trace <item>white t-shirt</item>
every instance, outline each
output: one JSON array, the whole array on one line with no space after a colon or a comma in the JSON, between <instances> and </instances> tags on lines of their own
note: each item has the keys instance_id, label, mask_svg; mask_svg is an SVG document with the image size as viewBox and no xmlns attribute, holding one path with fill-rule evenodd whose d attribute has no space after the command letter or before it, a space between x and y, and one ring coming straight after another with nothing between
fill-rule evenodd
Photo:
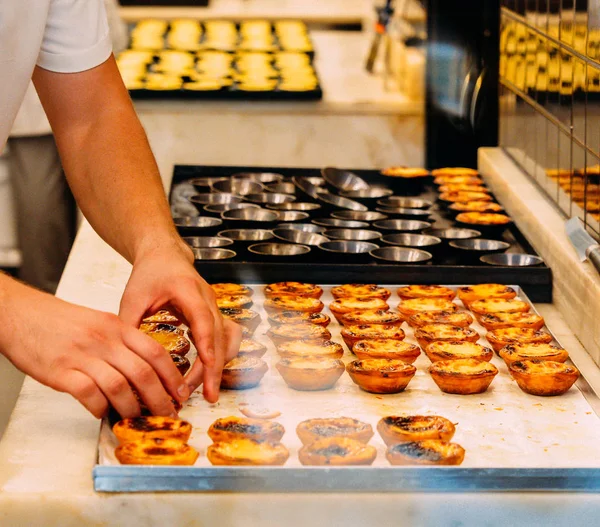
<instances>
[{"instance_id":1,"label":"white t-shirt","mask_svg":"<svg viewBox=\"0 0 600 527\"><path fill-rule=\"evenodd\" d=\"M51 71L63 73L73 73L88 70L106 61L112 49L103 0L0 0L0 152L5 143L18 110L27 90L35 65Z\"/></svg>"}]
</instances>

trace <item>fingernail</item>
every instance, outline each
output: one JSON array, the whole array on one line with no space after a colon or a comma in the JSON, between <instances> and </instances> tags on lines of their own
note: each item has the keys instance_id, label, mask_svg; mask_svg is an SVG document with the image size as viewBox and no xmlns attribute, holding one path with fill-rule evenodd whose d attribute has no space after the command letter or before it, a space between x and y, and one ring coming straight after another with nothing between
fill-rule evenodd
<instances>
[{"instance_id":1,"label":"fingernail","mask_svg":"<svg viewBox=\"0 0 600 527\"><path fill-rule=\"evenodd\" d=\"M188 398L190 394L190 391L187 385L188 384L183 383L185 384L180 385L177 391L178 394L181 399L184 400Z\"/></svg>"}]
</instances>

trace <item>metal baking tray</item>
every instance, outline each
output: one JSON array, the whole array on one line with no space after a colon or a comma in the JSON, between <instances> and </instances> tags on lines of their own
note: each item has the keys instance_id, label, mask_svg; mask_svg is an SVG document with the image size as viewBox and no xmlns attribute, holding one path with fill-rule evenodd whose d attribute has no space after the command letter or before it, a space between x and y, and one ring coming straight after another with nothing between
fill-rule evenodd
<instances>
[{"instance_id":1,"label":"metal baking tray","mask_svg":"<svg viewBox=\"0 0 600 527\"><path fill-rule=\"evenodd\" d=\"M196 266L206 280L214 282L231 281L254 283L273 281L297 280L327 284L336 283L343 277L344 282L362 282L373 279L368 276L376 276L377 283L392 284L399 282L433 284L442 282L452 284L497 282L519 284L534 302L548 303L552 301L552 272L545 264L533 267L501 267L482 264L464 265L443 256L427 264L400 264L376 262L332 262L320 251L312 250L310 260L305 258L292 262L281 262L249 261L240 256L229 260L196 262ZM312 168L175 165L170 195L172 210L179 198L196 192L186 181L198 177L227 177L239 172L276 172L287 178L321 176L321 169ZM504 240L512 243L509 252L519 252L536 255L536 251L514 223L504 233ZM402 189L397 187L398 182L392 178L382 176L378 170L363 170L351 170L371 184L383 184L394 190L396 195L402 195ZM435 228L451 226L453 222L434 212ZM427 187L419 197L435 201L436 193L433 188ZM199 214L188 201L185 214ZM315 201L303 196L301 201ZM327 212L320 216L330 216ZM229 249L237 250L235 245Z\"/></svg>"},{"instance_id":2,"label":"metal baking tray","mask_svg":"<svg viewBox=\"0 0 600 527\"><path fill-rule=\"evenodd\" d=\"M107 420L103 422L99 439L98 462L93 471L94 489L100 492L143 492L166 491L204 492L219 491L257 492L346 492L423 491L428 492L537 491L600 491L600 457L591 455L600 440L599 398L582 376L570 391L559 397L536 397L523 393L510 377L503 361L497 355L491 360L500 371L485 394L466 396L443 394L427 373L429 361L423 353L416 361L417 373L404 393L378 396L361 391L345 373L333 389L322 392L298 392L288 388L274 367L278 356L272 344L264 334L269 325L262 307L262 287L254 286L254 310L261 312L263 319L254 337L268 345L264 359L271 367L259 386L251 390L222 392L220 400L216 405L207 404L200 395L194 395L181 412L181 417L193 423L194 429L190 442L201 454L194 467L122 466L114 459L115 440ZM386 414L440 414L458 424L454 440L466 449L465 462L459 467L402 467L389 465L385 457L385 445L376 431L370 442L379 452L371 467L307 467L300 465L296 454L301 444L295 433L296 425L305 419L317 417L351 416L371 424L375 430L377 421ZM283 414L276 418L287 429L282 441L290 451L290 457L283 467L215 467L210 465L205 453L210 441L205 431L216 418L239 414L239 402L261 405L280 410ZM338 325L333 317L330 327L334 340L341 342ZM333 298L325 285L322 299L327 307ZM415 342L412 331L405 323L406 341ZM529 300L519 286L514 286L522 300ZM399 298L394 294L388 302L393 309ZM344 363L355 358L345 349ZM476 323L472 326L484 336L485 330Z\"/></svg>"}]
</instances>

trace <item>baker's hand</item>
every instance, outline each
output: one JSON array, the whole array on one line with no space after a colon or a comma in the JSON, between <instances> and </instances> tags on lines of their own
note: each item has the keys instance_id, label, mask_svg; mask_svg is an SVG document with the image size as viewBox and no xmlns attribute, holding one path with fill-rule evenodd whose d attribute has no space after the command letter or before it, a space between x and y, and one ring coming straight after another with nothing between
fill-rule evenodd
<instances>
[{"instance_id":1,"label":"baker's hand","mask_svg":"<svg viewBox=\"0 0 600 527\"><path fill-rule=\"evenodd\" d=\"M176 415L171 398L183 402L188 396L187 386L165 349L143 333L125 324L115 315L74 305L0 276L0 295L7 293L4 305L8 312L2 317L5 322L0 339L1 350L14 365L41 383L60 391L70 393L98 418L106 415L110 403L123 418L140 415L140 407L132 389L134 387L151 411L157 415Z\"/></svg>"},{"instance_id":2,"label":"baker's hand","mask_svg":"<svg viewBox=\"0 0 600 527\"><path fill-rule=\"evenodd\" d=\"M238 353L241 340L241 328L236 324L223 318L217 307L213 290L200 276L193 266L193 255L190 249L182 242L175 242L168 247L155 247L139 252L133 263L133 269L121 302L120 316L123 321L133 327L138 327L143 317L165 307L172 310L182 317L191 330L193 340L198 352L198 358L187 375L186 380L191 394L203 382L203 393L208 402L217 402L223 365Z\"/></svg>"}]
</instances>

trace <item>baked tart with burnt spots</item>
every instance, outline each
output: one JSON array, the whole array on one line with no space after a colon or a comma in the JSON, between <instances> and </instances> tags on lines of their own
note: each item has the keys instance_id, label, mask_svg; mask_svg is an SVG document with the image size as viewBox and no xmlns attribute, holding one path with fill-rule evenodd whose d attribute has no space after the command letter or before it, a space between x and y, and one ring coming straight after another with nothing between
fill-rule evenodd
<instances>
[{"instance_id":1,"label":"baked tart with burnt spots","mask_svg":"<svg viewBox=\"0 0 600 527\"><path fill-rule=\"evenodd\" d=\"M530 311L530 306L528 303L518 299L511 299L492 298L488 299L482 299L476 300L470 303L469 307L476 317L478 319L484 315L489 314L493 314L501 312L510 313L524 313Z\"/></svg>"},{"instance_id":2,"label":"baked tart with burnt spots","mask_svg":"<svg viewBox=\"0 0 600 527\"><path fill-rule=\"evenodd\" d=\"M255 293L250 287L243 285L231 283L218 283L216 284L212 284L211 286L216 296L218 297L241 296L250 297Z\"/></svg>"},{"instance_id":3,"label":"baked tart with burnt spots","mask_svg":"<svg viewBox=\"0 0 600 527\"><path fill-rule=\"evenodd\" d=\"M474 177L478 176L478 171L474 169L465 167L445 167L441 168L432 170L431 174L436 177L441 176L447 176L452 177L461 176L470 177Z\"/></svg>"},{"instance_id":4,"label":"baked tart with burnt spots","mask_svg":"<svg viewBox=\"0 0 600 527\"><path fill-rule=\"evenodd\" d=\"M555 396L562 395L568 391L577 380L580 374L578 369L575 366L559 362L539 360L523 360L510 363L508 367L511 375L515 380L522 391L532 395L543 396Z\"/></svg>"},{"instance_id":5,"label":"baked tart with burnt spots","mask_svg":"<svg viewBox=\"0 0 600 527\"><path fill-rule=\"evenodd\" d=\"M283 325L272 327L266 332L268 336L277 347L285 342L298 340L313 341L323 341L330 340L332 335L327 328L321 326L309 324L299 324L293 325Z\"/></svg>"},{"instance_id":6,"label":"baked tart with burnt spots","mask_svg":"<svg viewBox=\"0 0 600 527\"><path fill-rule=\"evenodd\" d=\"M500 357L504 360L507 365L518 360L541 360L565 363L569 358L569 353L561 347L547 343L525 343L523 344L513 344L503 347L499 353Z\"/></svg>"},{"instance_id":7,"label":"baked tart with burnt spots","mask_svg":"<svg viewBox=\"0 0 600 527\"><path fill-rule=\"evenodd\" d=\"M426 325L435 324L444 324L461 327L469 327L474 322L474 318L470 313L462 311L446 312L448 311L443 311L439 312L422 312L414 314L407 319L407 323L414 328L418 328Z\"/></svg>"},{"instance_id":8,"label":"baked tart with burnt spots","mask_svg":"<svg viewBox=\"0 0 600 527\"><path fill-rule=\"evenodd\" d=\"M322 341L309 341L298 340L294 341L287 341L276 347L278 353L282 358L295 359L299 358L308 359L330 358L337 359L341 359L344 353L342 346L338 343L330 340Z\"/></svg>"},{"instance_id":9,"label":"baked tart with burnt spots","mask_svg":"<svg viewBox=\"0 0 600 527\"><path fill-rule=\"evenodd\" d=\"M183 356L189 352L190 348L190 343L188 339L177 332L172 332L169 328L168 330L156 328L146 333L150 337L161 345L168 352Z\"/></svg>"},{"instance_id":10,"label":"baked tart with burnt spots","mask_svg":"<svg viewBox=\"0 0 600 527\"><path fill-rule=\"evenodd\" d=\"M156 331L172 333L179 335L185 335L185 330L174 325L163 323L147 323L145 322L140 325L139 330L147 334Z\"/></svg>"},{"instance_id":11,"label":"baked tart with burnt spots","mask_svg":"<svg viewBox=\"0 0 600 527\"><path fill-rule=\"evenodd\" d=\"M470 327L464 327L452 326L445 324L430 324L419 328L415 330L414 335L420 346L424 349L432 343L440 341L459 341L476 342L480 337L479 333Z\"/></svg>"},{"instance_id":12,"label":"baked tart with burnt spots","mask_svg":"<svg viewBox=\"0 0 600 527\"><path fill-rule=\"evenodd\" d=\"M357 440L346 437L330 437L318 440L308 445L303 446L299 451L298 456L302 465L309 466L341 466L364 465L371 465L376 457L377 451L374 447Z\"/></svg>"},{"instance_id":13,"label":"baked tart with burnt spots","mask_svg":"<svg viewBox=\"0 0 600 527\"><path fill-rule=\"evenodd\" d=\"M199 455L195 449L178 439L153 438L139 441L125 443L116 448L115 455L121 464L144 465L193 465L196 461Z\"/></svg>"},{"instance_id":14,"label":"baked tart with burnt spots","mask_svg":"<svg viewBox=\"0 0 600 527\"><path fill-rule=\"evenodd\" d=\"M189 361L185 356L181 356L173 353L171 353L170 356L179 372L183 377L189 370L191 365Z\"/></svg>"},{"instance_id":15,"label":"baked tart with burnt spots","mask_svg":"<svg viewBox=\"0 0 600 527\"><path fill-rule=\"evenodd\" d=\"M231 390L241 390L256 387L260 382L268 370L268 366L262 359L255 357L246 355L242 355L234 358L225 365L222 373L221 388Z\"/></svg>"},{"instance_id":16,"label":"baked tart with burnt spots","mask_svg":"<svg viewBox=\"0 0 600 527\"><path fill-rule=\"evenodd\" d=\"M399 326L403 323L403 319L398 313L387 310L367 310L363 311L355 311L341 316L342 323L344 326L349 325L371 325L373 324L389 326Z\"/></svg>"},{"instance_id":17,"label":"baked tart with burnt spots","mask_svg":"<svg viewBox=\"0 0 600 527\"><path fill-rule=\"evenodd\" d=\"M163 309L143 319L143 323L148 323L169 324L175 326L179 326L182 322L176 315L172 314L169 310Z\"/></svg>"},{"instance_id":18,"label":"baked tart with burnt spots","mask_svg":"<svg viewBox=\"0 0 600 527\"><path fill-rule=\"evenodd\" d=\"M476 201L480 201L489 202L493 201L492 196L486 192L462 191L456 192L439 194L439 199L450 204L455 202Z\"/></svg>"},{"instance_id":19,"label":"baked tart with burnt spots","mask_svg":"<svg viewBox=\"0 0 600 527\"><path fill-rule=\"evenodd\" d=\"M393 167L388 167L382 170L381 174L385 176L405 179L426 178L431 176L430 171L423 168L414 167L398 166L391 166Z\"/></svg>"},{"instance_id":20,"label":"baked tart with burnt spots","mask_svg":"<svg viewBox=\"0 0 600 527\"><path fill-rule=\"evenodd\" d=\"M248 329L252 334L256 330L261 321L260 314L249 309L233 308L221 308L220 311L223 317L232 321Z\"/></svg>"},{"instance_id":21,"label":"baked tart with burnt spots","mask_svg":"<svg viewBox=\"0 0 600 527\"><path fill-rule=\"evenodd\" d=\"M476 192L489 193L488 189L482 185L477 184L459 183L447 183L438 187L438 192L441 194L460 192Z\"/></svg>"},{"instance_id":22,"label":"baked tart with burnt spots","mask_svg":"<svg viewBox=\"0 0 600 527\"><path fill-rule=\"evenodd\" d=\"M112 427L113 432L121 444L129 442L145 440L157 438L166 439L175 439L185 443L189 440L192 430L191 424L186 421L177 418L158 416L141 416L143 417L127 418L118 422Z\"/></svg>"},{"instance_id":23,"label":"baked tart with burnt spots","mask_svg":"<svg viewBox=\"0 0 600 527\"><path fill-rule=\"evenodd\" d=\"M214 443L207 448L207 458L213 465L232 466L277 466L284 465L289 457L289 452L283 444L279 443L272 443L264 441L255 441L251 439L238 439L231 441Z\"/></svg>"},{"instance_id":24,"label":"baked tart with burnt spots","mask_svg":"<svg viewBox=\"0 0 600 527\"><path fill-rule=\"evenodd\" d=\"M449 209L455 213L469 212L492 213L500 213L504 211L504 208L499 204L494 202L472 201L468 201L466 202L456 202L449 206Z\"/></svg>"},{"instance_id":25,"label":"baked tart with burnt spots","mask_svg":"<svg viewBox=\"0 0 600 527\"><path fill-rule=\"evenodd\" d=\"M365 325L345 326L341 331L341 336L351 352L354 345L361 340L397 340L402 341L405 337L405 333L399 326L379 325L372 324L370 325Z\"/></svg>"},{"instance_id":26,"label":"baked tart with burnt spots","mask_svg":"<svg viewBox=\"0 0 600 527\"><path fill-rule=\"evenodd\" d=\"M387 449L386 456L391 465L459 465L463 462L465 454L464 448L457 444L445 441L432 439L430 440L397 443Z\"/></svg>"},{"instance_id":27,"label":"baked tart with burnt spots","mask_svg":"<svg viewBox=\"0 0 600 527\"><path fill-rule=\"evenodd\" d=\"M252 306L253 302L250 296L244 295L232 295L228 296L219 296L216 298L216 302L219 309L247 309Z\"/></svg>"},{"instance_id":28,"label":"baked tart with burnt spots","mask_svg":"<svg viewBox=\"0 0 600 527\"><path fill-rule=\"evenodd\" d=\"M490 331L492 330L512 327L527 328L538 330L544 326L545 322L543 318L537 314L532 312L518 312L514 313L498 312L498 313L483 315L479 317L479 323L486 329Z\"/></svg>"},{"instance_id":29,"label":"baked tart with burnt spots","mask_svg":"<svg viewBox=\"0 0 600 527\"><path fill-rule=\"evenodd\" d=\"M451 175L444 175L435 177L434 184L440 186L448 184L458 184L479 185L483 185L484 183L482 179L476 176L460 175L453 176Z\"/></svg>"},{"instance_id":30,"label":"baked tart with burnt spots","mask_svg":"<svg viewBox=\"0 0 600 527\"><path fill-rule=\"evenodd\" d=\"M324 292L320 286L313 284L297 282L279 282L267 285L264 290L265 297L276 297L284 295L290 295L296 297L306 297L319 299Z\"/></svg>"},{"instance_id":31,"label":"baked tart with burnt spots","mask_svg":"<svg viewBox=\"0 0 600 527\"><path fill-rule=\"evenodd\" d=\"M461 359L457 360L438 361L431 364L429 370L431 376L442 392L453 394L465 395L482 393L486 391L494 378L498 373L498 369L492 364L488 362L472 359Z\"/></svg>"},{"instance_id":32,"label":"baked tart with burnt spots","mask_svg":"<svg viewBox=\"0 0 600 527\"><path fill-rule=\"evenodd\" d=\"M457 292L459 298L468 309L470 303L476 300L493 298L504 299L514 299L517 295L516 291L511 287L505 285L492 283L490 283L459 287Z\"/></svg>"},{"instance_id":33,"label":"baked tart with burnt spots","mask_svg":"<svg viewBox=\"0 0 600 527\"><path fill-rule=\"evenodd\" d=\"M318 391L330 389L334 386L345 370L344 364L341 360L327 358L311 359L301 358L289 359L285 358L278 362L276 366L277 369L288 386L294 390L303 391Z\"/></svg>"},{"instance_id":34,"label":"baked tart with burnt spots","mask_svg":"<svg viewBox=\"0 0 600 527\"><path fill-rule=\"evenodd\" d=\"M340 417L338 418L316 418L307 420L298 424L296 431L303 445L309 445L318 440L336 437L342 437L351 439L367 444L374 434L371 425L349 417Z\"/></svg>"},{"instance_id":35,"label":"baked tart with burnt spots","mask_svg":"<svg viewBox=\"0 0 600 527\"><path fill-rule=\"evenodd\" d=\"M409 285L398 288L397 292L398 296L403 300L418 298L441 298L450 301L454 299L457 293L454 290L444 286L436 285Z\"/></svg>"},{"instance_id":36,"label":"baked tart with burnt spots","mask_svg":"<svg viewBox=\"0 0 600 527\"><path fill-rule=\"evenodd\" d=\"M504 328L490 331L486 334L486 338L494 350L498 352L506 346L514 344L523 344L544 343L549 344L554 339L551 335L541 330L537 330L525 328Z\"/></svg>"},{"instance_id":37,"label":"baked tart with burnt spots","mask_svg":"<svg viewBox=\"0 0 600 527\"><path fill-rule=\"evenodd\" d=\"M209 428L207 433L213 442L227 442L239 439L249 439L257 441L267 441L273 443L279 442L285 433L284 427L277 422L233 416L218 418Z\"/></svg>"},{"instance_id":38,"label":"baked tart with burnt spots","mask_svg":"<svg viewBox=\"0 0 600 527\"><path fill-rule=\"evenodd\" d=\"M329 306L330 310L341 325L343 316L356 311L385 311L390 309L386 301L378 297L342 297L332 302Z\"/></svg>"},{"instance_id":39,"label":"baked tart with burnt spots","mask_svg":"<svg viewBox=\"0 0 600 527\"><path fill-rule=\"evenodd\" d=\"M388 416L381 419L378 423L377 430L387 446L391 446L403 442L410 442L426 440L437 440L450 441L455 433L455 425L446 418L438 416L432 416L414 415L412 416Z\"/></svg>"},{"instance_id":40,"label":"baked tart with burnt spots","mask_svg":"<svg viewBox=\"0 0 600 527\"><path fill-rule=\"evenodd\" d=\"M431 313L450 312L454 312L458 310L458 305L444 298L415 298L401 301L398 307L398 311L406 320L413 315L424 312Z\"/></svg>"},{"instance_id":41,"label":"baked tart with burnt spots","mask_svg":"<svg viewBox=\"0 0 600 527\"><path fill-rule=\"evenodd\" d=\"M352 348L352 352L356 355L358 359L376 359L399 360L412 365L419 356L421 352L420 348L414 344L399 340L384 339L378 340L361 340L355 343Z\"/></svg>"},{"instance_id":42,"label":"baked tart with burnt spots","mask_svg":"<svg viewBox=\"0 0 600 527\"><path fill-rule=\"evenodd\" d=\"M435 341L428 345L424 350L429 359L433 362L448 360L469 359L481 360L489 362L493 356L493 350L474 342L464 341Z\"/></svg>"},{"instance_id":43,"label":"baked tart with burnt spots","mask_svg":"<svg viewBox=\"0 0 600 527\"><path fill-rule=\"evenodd\" d=\"M348 364L346 368L354 383L364 390L371 393L384 394L398 393L404 391L416 373L416 368L412 365L399 360L375 359L359 359Z\"/></svg>"},{"instance_id":44,"label":"baked tart with burnt spots","mask_svg":"<svg viewBox=\"0 0 600 527\"><path fill-rule=\"evenodd\" d=\"M330 324L331 320L327 314L323 313L314 313L298 311L283 311L281 312L276 312L270 315L268 319L271 326L278 326L284 324L313 324L326 327Z\"/></svg>"},{"instance_id":45,"label":"baked tart with burnt spots","mask_svg":"<svg viewBox=\"0 0 600 527\"><path fill-rule=\"evenodd\" d=\"M366 297L371 298L379 298L386 300L391 296L391 292L388 288L381 287L375 284L343 284L345 285L336 286L331 289L332 296L336 299L349 297L354 298Z\"/></svg>"},{"instance_id":46,"label":"baked tart with burnt spots","mask_svg":"<svg viewBox=\"0 0 600 527\"><path fill-rule=\"evenodd\" d=\"M240 348L237 356L252 356L258 358L260 358L264 356L267 350L267 347L261 343L253 339L248 338L241 340Z\"/></svg>"},{"instance_id":47,"label":"baked tart with burnt spots","mask_svg":"<svg viewBox=\"0 0 600 527\"><path fill-rule=\"evenodd\" d=\"M264 303L264 308L270 316L271 315L283 311L298 311L310 313L320 313L324 308L324 304L318 299L310 297L297 297L289 295L284 295L282 296L275 296L267 298Z\"/></svg>"}]
</instances>

